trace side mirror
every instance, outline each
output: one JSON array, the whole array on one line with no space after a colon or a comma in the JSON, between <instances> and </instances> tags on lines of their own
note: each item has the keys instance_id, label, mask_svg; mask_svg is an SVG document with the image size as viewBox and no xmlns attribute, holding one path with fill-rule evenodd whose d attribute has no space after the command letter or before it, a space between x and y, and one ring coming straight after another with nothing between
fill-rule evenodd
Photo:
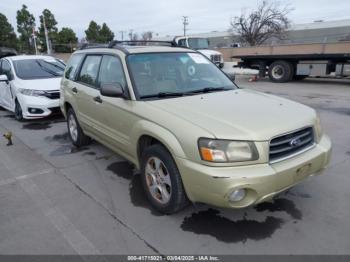
<instances>
[{"instance_id":1,"label":"side mirror","mask_svg":"<svg viewBox=\"0 0 350 262\"><path fill-rule=\"evenodd\" d=\"M8 75L3 74L5 75L0 75L0 82L8 82L9 80L7 76Z\"/></svg>"},{"instance_id":2,"label":"side mirror","mask_svg":"<svg viewBox=\"0 0 350 262\"><path fill-rule=\"evenodd\" d=\"M119 83L105 83L107 84L102 84L101 87L100 91L101 95L108 97L118 97L125 98L124 90L123 89L121 84Z\"/></svg>"}]
</instances>

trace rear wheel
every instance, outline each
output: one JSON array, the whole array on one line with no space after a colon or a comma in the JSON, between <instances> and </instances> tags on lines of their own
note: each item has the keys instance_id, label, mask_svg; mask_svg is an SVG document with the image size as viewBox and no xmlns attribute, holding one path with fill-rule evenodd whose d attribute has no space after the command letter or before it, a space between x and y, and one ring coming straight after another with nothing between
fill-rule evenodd
<instances>
[{"instance_id":1,"label":"rear wheel","mask_svg":"<svg viewBox=\"0 0 350 262\"><path fill-rule=\"evenodd\" d=\"M15 110L14 115L15 113L15 119L18 121L22 121L23 119L23 113L22 108L19 102L17 101L19 100L15 100Z\"/></svg>"},{"instance_id":2,"label":"rear wheel","mask_svg":"<svg viewBox=\"0 0 350 262\"><path fill-rule=\"evenodd\" d=\"M80 147L89 144L91 140L88 136L85 135L83 131L78 122L77 118L73 109L69 108L67 112L67 125L69 136L72 142L76 147Z\"/></svg>"},{"instance_id":3,"label":"rear wheel","mask_svg":"<svg viewBox=\"0 0 350 262\"><path fill-rule=\"evenodd\" d=\"M186 195L182 182L181 176L175 162L169 152L160 144L155 144L145 149L142 155L142 181L145 192L152 206L161 213L169 214L177 212L186 206L189 202Z\"/></svg>"},{"instance_id":4,"label":"rear wheel","mask_svg":"<svg viewBox=\"0 0 350 262\"><path fill-rule=\"evenodd\" d=\"M287 82L292 80L294 73L293 65L285 61L276 61L269 66L269 77L271 81L280 83Z\"/></svg>"}]
</instances>

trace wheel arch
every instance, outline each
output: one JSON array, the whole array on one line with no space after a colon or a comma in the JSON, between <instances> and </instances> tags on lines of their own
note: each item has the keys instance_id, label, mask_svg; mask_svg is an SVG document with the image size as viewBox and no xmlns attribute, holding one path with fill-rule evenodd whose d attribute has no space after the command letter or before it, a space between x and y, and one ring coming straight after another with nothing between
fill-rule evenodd
<instances>
[{"instance_id":1,"label":"wheel arch","mask_svg":"<svg viewBox=\"0 0 350 262\"><path fill-rule=\"evenodd\" d=\"M137 156L138 163L137 164L140 169L140 161L143 150L149 146L156 143L160 144L165 147L170 154L171 154L173 158L179 157L183 158L185 157L185 153L181 145L175 135L168 130L154 123L146 121L140 121L134 128L132 132L132 141L135 141L134 148L135 152L135 156Z\"/></svg>"}]
</instances>

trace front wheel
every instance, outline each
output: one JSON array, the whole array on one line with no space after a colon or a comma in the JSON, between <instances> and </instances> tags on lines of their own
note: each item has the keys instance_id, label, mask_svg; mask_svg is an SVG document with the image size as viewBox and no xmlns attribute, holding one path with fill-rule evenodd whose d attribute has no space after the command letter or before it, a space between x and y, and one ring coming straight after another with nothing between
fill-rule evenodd
<instances>
[{"instance_id":1,"label":"front wheel","mask_svg":"<svg viewBox=\"0 0 350 262\"><path fill-rule=\"evenodd\" d=\"M15 119L18 121L22 121L23 119L23 113L22 108L19 102L17 101L19 100L15 100L15 113L14 111Z\"/></svg>"},{"instance_id":2,"label":"front wheel","mask_svg":"<svg viewBox=\"0 0 350 262\"><path fill-rule=\"evenodd\" d=\"M77 118L73 109L69 108L67 112L67 123L68 133L71 140L73 144L77 147L81 147L90 143L90 138L84 134L84 133L78 122Z\"/></svg>"},{"instance_id":3,"label":"front wheel","mask_svg":"<svg viewBox=\"0 0 350 262\"><path fill-rule=\"evenodd\" d=\"M189 202L186 195L182 182L181 176L175 162L169 152L160 144L155 144L145 149L142 155L141 171L142 181L145 192L152 206L158 211L162 213L169 214L177 212L186 206Z\"/></svg>"}]
</instances>

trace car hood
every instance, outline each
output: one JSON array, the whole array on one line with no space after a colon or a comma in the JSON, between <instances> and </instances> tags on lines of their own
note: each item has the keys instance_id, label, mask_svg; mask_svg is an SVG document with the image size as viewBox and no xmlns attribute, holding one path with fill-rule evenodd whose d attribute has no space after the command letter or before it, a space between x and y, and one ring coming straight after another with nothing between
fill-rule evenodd
<instances>
[{"instance_id":1,"label":"car hood","mask_svg":"<svg viewBox=\"0 0 350 262\"><path fill-rule=\"evenodd\" d=\"M153 106L165 111L177 118L180 118L197 126L212 134L215 138L226 139L267 141L275 136L307 126L314 125L316 118L315 110L304 105L285 99L251 90L237 89L238 90L227 91L184 97L152 101L148 102Z\"/></svg>"},{"instance_id":2,"label":"car hood","mask_svg":"<svg viewBox=\"0 0 350 262\"><path fill-rule=\"evenodd\" d=\"M38 79L32 79L28 80L18 79L17 78L15 86L18 88L30 89L37 90L51 91L54 90L60 90L60 85L61 77L54 77L56 78Z\"/></svg>"}]
</instances>

